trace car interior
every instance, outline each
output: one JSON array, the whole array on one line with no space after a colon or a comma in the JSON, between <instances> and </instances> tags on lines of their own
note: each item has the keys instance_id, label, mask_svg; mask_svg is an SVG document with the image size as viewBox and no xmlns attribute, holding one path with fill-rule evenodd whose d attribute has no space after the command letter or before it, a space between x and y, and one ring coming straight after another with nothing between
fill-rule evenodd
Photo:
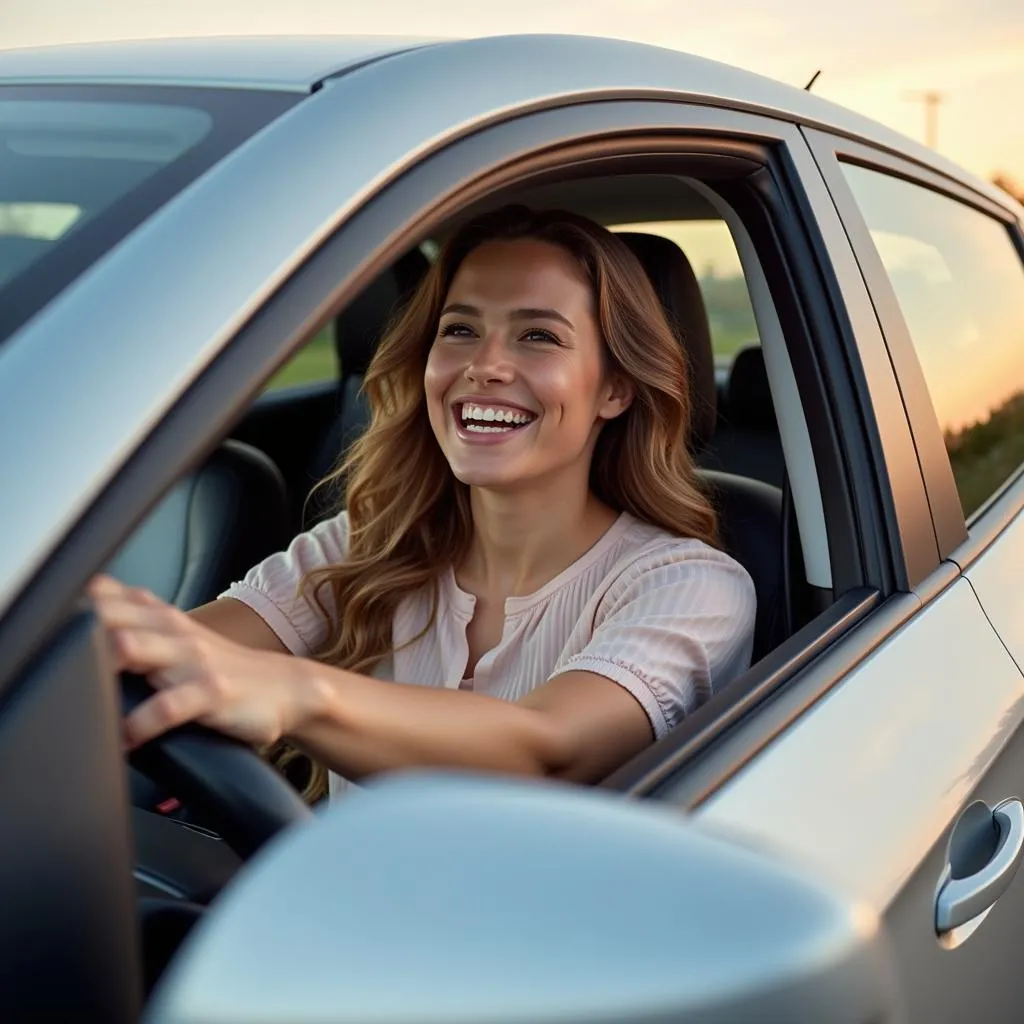
<instances>
[{"instance_id":1,"label":"car interior","mask_svg":"<svg viewBox=\"0 0 1024 1024\"><path fill-rule=\"evenodd\" d=\"M117 554L109 571L186 609L212 599L246 569L336 508L336 493L313 492L314 485L333 469L344 450L367 427L369 412L361 386L364 372L393 314L429 268L429 245L407 251L338 315L331 328L337 374L284 389L265 391L206 462L180 481ZM777 646L796 625L781 597L784 579L783 550L795 561L792 543L783 543L789 481L763 353L753 321L751 337L725 359L717 352L705 292L692 261L705 253L687 254L676 240L657 232L668 220L665 206L636 184L625 194L620 180L597 179L505 197L533 205L561 206L579 211L617 230L643 264L688 357L693 405L691 446L702 476L716 498L726 546L752 574L760 597L755 660ZM676 190L671 222L715 224L726 239L728 230L715 211L693 193L691 209L679 210ZM643 205L629 199L643 193Z\"/></svg>"},{"instance_id":2,"label":"car interior","mask_svg":"<svg viewBox=\"0 0 1024 1024\"><path fill-rule=\"evenodd\" d=\"M753 662L759 662L830 602L832 594L808 583L791 485L768 372L744 276L727 223L702 193L677 177L665 175L616 175L544 184L490 200L574 209L618 231L645 268L688 357L694 412L691 445L701 475L718 508L724 547L752 574L758 599ZM209 601L261 559L287 545L294 535L337 509L338 492L313 490L368 423L368 407L361 387L363 375L393 314L426 272L450 225L394 261L312 341L290 359L298 369L313 345L333 344L335 358L320 361L310 379L284 387L267 387L210 456L177 484L126 542L108 567L112 574L187 609ZM215 842L209 824L182 793L171 794L134 767L130 771L137 844L145 846L149 878L174 879L179 900L170 905L157 899L143 918L147 987L152 985L205 904L242 862ZM155 817L167 817L187 827L170 841L165 829L150 828ZM723 330L731 312L738 328Z\"/></svg>"},{"instance_id":3,"label":"car interior","mask_svg":"<svg viewBox=\"0 0 1024 1024\"><path fill-rule=\"evenodd\" d=\"M634 174L546 185L501 199L573 209L617 230L642 263L688 356L693 410L691 445L699 470L718 507L725 548L750 571L759 597L754 662L772 650L806 620L808 603L798 593L802 568L789 481L765 360L752 316L748 335L725 356L718 350L706 293L722 278L713 260L731 262L730 290L750 302L725 222L701 195L664 176L646 176L641 183ZM337 491L313 489L367 425L369 412L361 386L364 372L394 312L426 272L440 236L402 255L337 316L332 326L336 375L262 394L215 452L176 486L119 551L109 568L112 574L186 609L214 599L228 584L337 506ZM698 251L686 252L664 229L698 227ZM708 264L703 282L694 267L697 258Z\"/></svg>"}]
</instances>

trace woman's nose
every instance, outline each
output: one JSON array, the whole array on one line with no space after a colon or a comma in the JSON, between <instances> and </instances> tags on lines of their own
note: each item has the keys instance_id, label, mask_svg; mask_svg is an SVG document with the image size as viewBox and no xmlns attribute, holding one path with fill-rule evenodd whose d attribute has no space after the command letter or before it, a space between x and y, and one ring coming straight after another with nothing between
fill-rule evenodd
<instances>
[{"instance_id":1,"label":"woman's nose","mask_svg":"<svg viewBox=\"0 0 1024 1024\"><path fill-rule=\"evenodd\" d=\"M465 378L479 384L490 382L499 383L508 382L514 374L514 370L506 342L501 331L494 331L485 336L474 349L465 370Z\"/></svg>"}]
</instances>

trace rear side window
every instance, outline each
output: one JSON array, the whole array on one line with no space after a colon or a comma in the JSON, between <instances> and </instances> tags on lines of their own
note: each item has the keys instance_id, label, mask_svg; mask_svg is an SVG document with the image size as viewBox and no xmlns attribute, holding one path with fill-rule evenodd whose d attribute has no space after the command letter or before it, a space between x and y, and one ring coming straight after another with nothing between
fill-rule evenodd
<instances>
[{"instance_id":1,"label":"rear side window","mask_svg":"<svg viewBox=\"0 0 1024 1024\"><path fill-rule=\"evenodd\" d=\"M296 96L267 92L191 88L107 86L0 87L0 342L19 327L112 247L211 166L275 116L298 101Z\"/></svg>"},{"instance_id":2,"label":"rear side window","mask_svg":"<svg viewBox=\"0 0 1024 1024\"><path fill-rule=\"evenodd\" d=\"M953 199L898 178L851 164L842 167L889 277L917 353L946 444L965 514L970 518L1024 463L1024 264L1005 224Z\"/></svg>"}]
</instances>

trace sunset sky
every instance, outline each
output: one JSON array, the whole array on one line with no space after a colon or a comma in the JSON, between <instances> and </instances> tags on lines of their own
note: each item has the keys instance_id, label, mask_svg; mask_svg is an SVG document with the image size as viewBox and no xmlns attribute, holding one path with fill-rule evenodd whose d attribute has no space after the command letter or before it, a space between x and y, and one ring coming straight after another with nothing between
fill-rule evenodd
<instances>
[{"instance_id":1,"label":"sunset sky","mask_svg":"<svg viewBox=\"0 0 1024 1024\"><path fill-rule=\"evenodd\" d=\"M0 49L64 42L177 35L300 33L360 33L445 36L530 32L581 32L652 42L714 58L802 86L819 67L823 71L814 91L924 141L924 107L910 95L921 90L939 90L945 97L939 116L938 148L947 156L984 177L1000 170L1024 181L1024 2L1017 0L862 0L856 3L821 0L736 0L726 3L669 0L451 0L57 0L0 0Z\"/></svg>"}]
</instances>

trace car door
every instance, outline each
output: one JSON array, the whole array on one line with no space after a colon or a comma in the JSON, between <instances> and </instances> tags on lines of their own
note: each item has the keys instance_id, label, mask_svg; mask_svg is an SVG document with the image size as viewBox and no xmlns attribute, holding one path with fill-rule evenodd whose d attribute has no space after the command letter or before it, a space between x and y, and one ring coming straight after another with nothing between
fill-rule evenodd
<instances>
[{"instance_id":1,"label":"car door","mask_svg":"<svg viewBox=\"0 0 1024 1024\"><path fill-rule=\"evenodd\" d=\"M1021 800L1024 796L1024 683L1019 666L1024 627L1019 586L1022 490L1019 481L993 497L1018 468L1008 452L1019 442L1010 425L1024 379L1019 332L1024 308L1024 278L1012 215L989 197L964 184L854 143L809 130L807 136L852 246L896 371L931 509L930 523L942 562L917 584L897 628L850 670L837 663L837 686L698 811L720 827L754 833L818 865L864 894L885 917L904 984L912 1021L1019 1021L1024 990L1016 955L1024 940L1024 879L1017 872L1024 844Z\"/></svg>"}]
</instances>

